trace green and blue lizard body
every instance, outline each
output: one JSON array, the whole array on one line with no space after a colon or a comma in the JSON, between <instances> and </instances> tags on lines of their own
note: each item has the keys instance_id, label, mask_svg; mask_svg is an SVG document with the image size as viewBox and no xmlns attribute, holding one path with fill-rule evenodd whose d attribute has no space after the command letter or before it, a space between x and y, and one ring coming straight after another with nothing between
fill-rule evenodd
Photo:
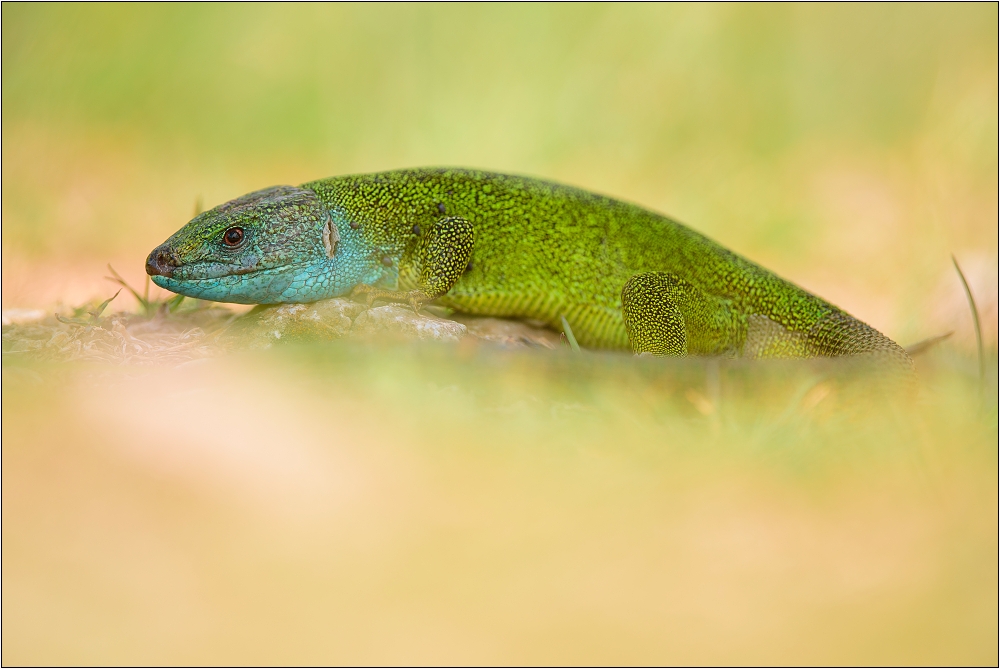
<instances>
[{"instance_id":1,"label":"green and blue lizard body","mask_svg":"<svg viewBox=\"0 0 1000 669\"><path fill-rule=\"evenodd\" d=\"M327 179L258 191L200 214L150 254L146 269L158 286L184 295L213 301L261 304L314 301L350 294L410 303L415 308L431 300L465 313L538 319L558 328L564 315L582 346L669 355L722 355L752 357L799 357L874 354L913 367L906 353L890 339L840 309L730 251L681 224L644 208L570 187L530 178L459 169L417 169Z\"/></svg>"}]
</instances>

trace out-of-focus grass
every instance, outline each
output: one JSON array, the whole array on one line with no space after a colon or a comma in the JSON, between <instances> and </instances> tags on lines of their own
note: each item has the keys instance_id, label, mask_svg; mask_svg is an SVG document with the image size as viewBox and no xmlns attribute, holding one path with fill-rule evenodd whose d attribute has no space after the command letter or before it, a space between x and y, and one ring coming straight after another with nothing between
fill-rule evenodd
<instances>
[{"instance_id":1,"label":"out-of-focus grass","mask_svg":"<svg viewBox=\"0 0 1000 669\"><path fill-rule=\"evenodd\" d=\"M3 308L42 307L85 322L5 328L3 370L3 664L528 663L571 664L995 664L997 660L996 258L997 254L997 5L525 5L451 6L4 5L2 10ZM837 366L634 360L630 356L402 346L371 347L343 342L223 356L209 341L228 315L184 301L174 314L108 315L128 306L123 292L91 326L88 314L112 294L105 263L140 287L144 255L194 213L256 188L342 173L436 164L467 165L548 177L635 201L674 216L854 313L904 344L954 329L957 335L917 359L922 377L911 399L873 398L825 377ZM979 407L971 318L949 255L956 253L983 313L991 373L985 410Z\"/></svg>"},{"instance_id":2,"label":"out-of-focus grass","mask_svg":"<svg viewBox=\"0 0 1000 669\"><path fill-rule=\"evenodd\" d=\"M380 349L342 342L242 354L169 369L5 361L3 394L4 664L169 664L453 664L991 664L997 660L997 459L995 417L977 415L974 376L932 370L914 398L850 405L839 386L821 383L815 367L634 359L628 356L399 346Z\"/></svg>"}]
</instances>

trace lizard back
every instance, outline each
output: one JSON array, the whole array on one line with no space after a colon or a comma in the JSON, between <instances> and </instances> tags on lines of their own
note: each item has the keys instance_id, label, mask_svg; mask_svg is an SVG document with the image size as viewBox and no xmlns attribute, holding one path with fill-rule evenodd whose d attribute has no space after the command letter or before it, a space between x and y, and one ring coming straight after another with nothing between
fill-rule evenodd
<instances>
[{"instance_id":1,"label":"lizard back","mask_svg":"<svg viewBox=\"0 0 1000 669\"><path fill-rule=\"evenodd\" d=\"M621 290L630 277L641 272L669 272L698 288L707 297L709 312L730 314L728 351L749 357L867 355L888 356L911 367L908 356L895 342L840 309L672 219L639 206L567 186L531 178L471 170L442 168L405 170L334 178L305 184L331 206L340 208L349 219L360 221L373 245L400 253L399 285L406 289L414 272L406 234L415 226L428 225L441 216L461 216L474 224L476 239L469 268L439 302L466 313L539 319L557 328L565 315L581 344L598 348L628 349L628 339L621 313Z\"/></svg>"}]
</instances>

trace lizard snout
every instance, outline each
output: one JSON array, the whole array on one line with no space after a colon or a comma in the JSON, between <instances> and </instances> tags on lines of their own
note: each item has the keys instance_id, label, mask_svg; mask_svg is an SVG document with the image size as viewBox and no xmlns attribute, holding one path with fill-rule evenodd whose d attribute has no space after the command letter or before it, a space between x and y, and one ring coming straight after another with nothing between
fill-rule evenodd
<instances>
[{"instance_id":1,"label":"lizard snout","mask_svg":"<svg viewBox=\"0 0 1000 669\"><path fill-rule=\"evenodd\" d=\"M153 250L149 255L146 262L146 271L149 276L159 275L167 277L171 277L175 268L179 265L176 255L171 252L162 245Z\"/></svg>"}]
</instances>

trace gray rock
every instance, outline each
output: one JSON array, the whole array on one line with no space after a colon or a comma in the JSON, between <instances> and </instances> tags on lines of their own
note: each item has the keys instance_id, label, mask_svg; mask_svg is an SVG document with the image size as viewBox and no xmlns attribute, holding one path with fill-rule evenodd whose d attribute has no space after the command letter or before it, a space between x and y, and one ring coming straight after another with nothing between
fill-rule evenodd
<instances>
[{"instance_id":1,"label":"gray rock","mask_svg":"<svg viewBox=\"0 0 1000 669\"><path fill-rule=\"evenodd\" d=\"M531 323L519 320L515 320L459 314L455 314L454 318L467 326L469 335L505 348L538 348L555 349L565 345L560 339L560 334L548 328L542 323Z\"/></svg>"},{"instance_id":2,"label":"gray rock","mask_svg":"<svg viewBox=\"0 0 1000 669\"><path fill-rule=\"evenodd\" d=\"M223 341L232 346L256 348L266 348L278 342L287 341L340 339L349 336L360 339L380 338L457 341L467 334L467 326L454 321L415 313L410 308L394 304L366 309L364 305L345 298L336 298L309 304L260 305L236 320L223 337Z\"/></svg>"},{"instance_id":3,"label":"gray rock","mask_svg":"<svg viewBox=\"0 0 1000 669\"><path fill-rule=\"evenodd\" d=\"M351 329L351 336L361 338L385 337L456 342L465 337L467 333L467 326L456 321L416 314L412 309L394 304L371 308L357 316Z\"/></svg>"},{"instance_id":4,"label":"gray rock","mask_svg":"<svg viewBox=\"0 0 1000 669\"><path fill-rule=\"evenodd\" d=\"M348 337L365 340L378 339L415 340L456 342L465 338L508 348L536 347L553 349L562 345L558 333L538 323L454 313L453 319L438 317L431 313L433 306L416 315L410 307L397 304L388 304L367 309L362 304L343 297L308 304L260 305L236 320L223 336L222 341L235 347L265 348L282 341L338 339Z\"/></svg>"},{"instance_id":5,"label":"gray rock","mask_svg":"<svg viewBox=\"0 0 1000 669\"><path fill-rule=\"evenodd\" d=\"M342 297L307 304L260 305L235 321L226 333L224 339L227 343L248 346L252 348L265 348L278 341L291 341L309 339L337 339L345 337L351 331L353 320L366 308L361 304Z\"/></svg>"}]
</instances>

